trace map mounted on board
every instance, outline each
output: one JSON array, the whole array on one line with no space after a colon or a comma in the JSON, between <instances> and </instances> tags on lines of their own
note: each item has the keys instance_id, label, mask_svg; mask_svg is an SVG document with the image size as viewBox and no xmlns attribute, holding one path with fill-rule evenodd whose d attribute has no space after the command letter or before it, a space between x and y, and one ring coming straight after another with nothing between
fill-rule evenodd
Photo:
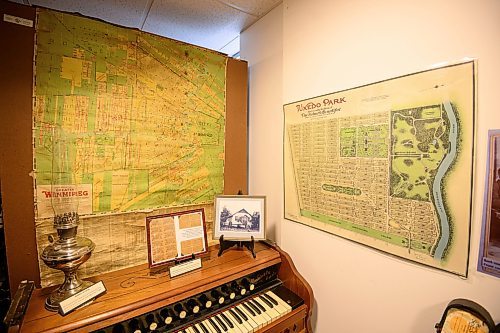
<instances>
[{"instance_id":1,"label":"map mounted on board","mask_svg":"<svg viewBox=\"0 0 500 333\"><path fill-rule=\"evenodd\" d=\"M284 173L285 177L285 218L311 226L398 256L467 277L469 239L475 104L474 97L475 81L474 61L421 72L285 105Z\"/></svg>"},{"instance_id":2,"label":"map mounted on board","mask_svg":"<svg viewBox=\"0 0 500 333\"><path fill-rule=\"evenodd\" d=\"M38 13L37 33L34 123L35 169L39 218L51 216L50 197L58 194L57 186L77 186L89 192L82 198L91 202L91 210L83 213L123 212L160 207L213 202L214 195L222 193L223 183L225 109L225 83L226 57L194 46L131 29L123 28L77 16L40 9ZM54 146L63 141L66 150L55 152Z\"/></svg>"},{"instance_id":3,"label":"map mounted on board","mask_svg":"<svg viewBox=\"0 0 500 333\"><path fill-rule=\"evenodd\" d=\"M37 13L33 117L34 173L37 243L39 251L47 245L47 235L54 232L52 218L57 208L54 202L62 198L72 204L62 209L77 209L81 218L79 232L96 242L96 251L80 271L83 277L115 270L147 262L145 216L170 213L183 207L206 210L210 220L214 196L223 193L225 144L226 94L226 76L227 56L217 52L143 32L79 16L38 8ZM54 272L41 263L40 268L43 286L56 283Z\"/></svg>"}]
</instances>

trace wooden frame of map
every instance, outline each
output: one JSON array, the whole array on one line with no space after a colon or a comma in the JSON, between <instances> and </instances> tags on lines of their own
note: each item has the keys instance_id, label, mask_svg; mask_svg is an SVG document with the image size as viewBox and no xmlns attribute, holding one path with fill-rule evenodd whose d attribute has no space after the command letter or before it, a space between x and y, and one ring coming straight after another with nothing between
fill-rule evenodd
<instances>
[{"instance_id":1,"label":"wooden frame of map","mask_svg":"<svg viewBox=\"0 0 500 333\"><path fill-rule=\"evenodd\" d=\"M257 240L265 239L265 229L266 215L265 206L266 196L256 196L238 195L234 196L220 195L215 197L215 213L213 233L213 238L218 239L222 234L225 240L250 240L252 236Z\"/></svg>"},{"instance_id":2,"label":"wooden frame of map","mask_svg":"<svg viewBox=\"0 0 500 333\"><path fill-rule=\"evenodd\" d=\"M188 258L192 256L202 255L208 251L204 210L201 209L200 209L146 217L148 256L149 267L153 267L171 262Z\"/></svg>"},{"instance_id":3,"label":"wooden frame of map","mask_svg":"<svg viewBox=\"0 0 500 333\"><path fill-rule=\"evenodd\" d=\"M488 155L486 175L483 215L483 220L480 245L479 250L478 271L500 277L500 130L490 130L488 134Z\"/></svg>"},{"instance_id":4,"label":"wooden frame of map","mask_svg":"<svg viewBox=\"0 0 500 333\"><path fill-rule=\"evenodd\" d=\"M472 60L430 69L284 105L284 217L399 257L466 277L468 272L474 153L476 98L476 62Z\"/></svg>"}]
</instances>

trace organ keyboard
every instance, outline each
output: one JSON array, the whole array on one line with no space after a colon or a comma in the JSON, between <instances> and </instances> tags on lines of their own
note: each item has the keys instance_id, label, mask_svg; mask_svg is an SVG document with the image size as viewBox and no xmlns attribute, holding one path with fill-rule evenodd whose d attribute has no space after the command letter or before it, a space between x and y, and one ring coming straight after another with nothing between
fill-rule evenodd
<instances>
[{"instance_id":1,"label":"organ keyboard","mask_svg":"<svg viewBox=\"0 0 500 333\"><path fill-rule=\"evenodd\" d=\"M20 332L86 332L109 333L169 332L182 333L295 333L311 333L310 317L312 310L313 294L309 285L296 270L289 256L276 246L265 243L256 243L255 250L257 255L255 260L250 252L242 249L233 249L218 257L218 246L212 246L203 261L202 268L174 278L169 278L167 270L160 267L153 270L144 265L98 276L90 280L103 281L108 292L90 304L63 317L58 314L44 310L45 299L54 287L34 290L20 328Z\"/></svg>"}]
</instances>

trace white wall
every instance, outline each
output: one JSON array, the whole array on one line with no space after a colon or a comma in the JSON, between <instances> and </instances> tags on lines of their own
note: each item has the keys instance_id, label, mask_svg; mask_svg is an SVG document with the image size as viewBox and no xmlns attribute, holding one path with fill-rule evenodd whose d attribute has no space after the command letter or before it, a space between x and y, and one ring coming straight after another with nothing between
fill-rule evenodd
<instances>
[{"instance_id":1,"label":"white wall","mask_svg":"<svg viewBox=\"0 0 500 333\"><path fill-rule=\"evenodd\" d=\"M241 54L243 59L250 60L250 188L268 196L268 211L274 222L280 217L281 246L290 253L298 269L310 283L315 293L314 328L319 333L339 332L410 333L434 332L434 328L449 300L460 297L472 299L485 307L496 322L500 322L500 279L479 273L476 269L482 214L487 136L487 129L500 127L499 107L496 101L500 87L500 0L423 0L417 1L395 0L307 0L285 0L283 4L242 34ZM463 279L451 274L404 261L323 232L283 219L282 148L282 104L337 91L425 69L441 61L455 61L465 57L478 58L478 100L476 157L469 271L469 278ZM264 66L267 58L272 59L273 66ZM283 55L281 68L279 57L281 50Z\"/></svg>"},{"instance_id":2,"label":"white wall","mask_svg":"<svg viewBox=\"0 0 500 333\"><path fill-rule=\"evenodd\" d=\"M267 211L267 223L266 228L267 238L280 243L282 212L280 208L283 204L282 167L282 135L283 117L281 112L282 102L282 6L280 5L259 21L259 24L253 25L240 36L240 52L241 58L249 61L249 190L249 194L256 195L266 195Z\"/></svg>"}]
</instances>

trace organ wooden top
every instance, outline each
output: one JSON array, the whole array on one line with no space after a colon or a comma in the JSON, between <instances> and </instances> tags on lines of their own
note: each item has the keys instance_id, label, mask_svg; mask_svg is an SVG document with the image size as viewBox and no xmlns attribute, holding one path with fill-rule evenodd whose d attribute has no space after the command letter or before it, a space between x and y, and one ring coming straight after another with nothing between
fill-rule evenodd
<instances>
[{"instance_id":1,"label":"organ wooden top","mask_svg":"<svg viewBox=\"0 0 500 333\"><path fill-rule=\"evenodd\" d=\"M301 297L307 307L306 324L309 333L311 331L310 324L313 296L311 288L296 270L293 263L288 255L276 246L270 246L264 243L255 243L256 256L255 260L249 251L235 248L225 252L221 257L217 256L219 246L212 246L203 260L202 268L171 279L166 268L149 269L146 264L91 278L89 280L97 281L102 280L107 290L106 294L99 297L89 305L70 313L64 317L56 313L47 311L44 307L44 303L47 297L55 287L35 290L32 295L21 328L22 332L46 332L89 331L98 329L185 299L220 285L277 264L281 264L278 275L286 287Z\"/></svg>"}]
</instances>

